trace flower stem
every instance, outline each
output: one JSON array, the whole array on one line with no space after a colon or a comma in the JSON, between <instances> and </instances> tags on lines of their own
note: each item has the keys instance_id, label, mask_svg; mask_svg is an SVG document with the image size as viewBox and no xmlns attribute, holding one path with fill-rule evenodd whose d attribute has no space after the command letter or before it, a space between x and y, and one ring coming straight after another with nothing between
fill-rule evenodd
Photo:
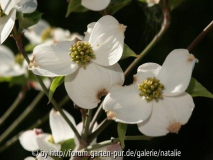
<instances>
[{"instance_id":1,"label":"flower stem","mask_svg":"<svg viewBox=\"0 0 213 160\"><path fill-rule=\"evenodd\" d=\"M0 119L0 125L2 125L5 121L11 114L14 110L15 112L15 110L22 101L24 99L26 91L26 86L23 86L17 97L10 107L8 109L2 116Z\"/></svg>"},{"instance_id":2,"label":"flower stem","mask_svg":"<svg viewBox=\"0 0 213 160\"><path fill-rule=\"evenodd\" d=\"M90 143L104 130L112 121L113 120L108 120L106 117L105 121L104 119L100 125L99 123L99 125L95 131L89 136L89 138L88 142Z\"/></svg>"},{"instance_id":3,"label":"flower stem","mask_svg":"<svg viewBox=\"0 0 213 160\"><path fill-rule=\"evenodd\" d=\"M86 115L85 123L84 126L82 134L82 138L85 139L87 139L89 133L88 130L89 132L89 127L91 119L92 113L92 109L89 109Z\"/></svg>"},{"instance_id":4,"label":"flower stem","mask_svg":"<svg viewBox=\"0 0 213 160\"><path fill-rule=\"evenodd\" d=\"M118 142L120 142L120 139L118 138L114 138L116 139L113 139L105 141L89 146L88 146L85 148L80 151L88 151L98 149L105 146L117 143ZM151 140L151 138L143 135L139 135L141 136L125 136L124 140Z\"/></svg>"},{"instance_id":5,"label":"flower stem","mask_svg":"<svg viewBox=\"0 0 213 160\"><path fill-rule=\"evenodd\" d=\"M103 110L102 107L103 106L102 103L101 103L96 112L91 122L89 130L89 133L91 133L96 122L100 117Z\"/></svg>"},{"instance_id":6,"label":"flower stem","mask_svg":"<svg viewBox=\"0 0 213 160\"><path fill-rule=\"evenodd\" d=\"M59 112L61 115L65 120L71 128L75 134L79 142L81 138L81 137L77 130L73 124L68 118L64 112L62 110L55 100L52 97L51 102L56 110L59 111ZM28 63L29 65L30 61L27 54L24 49L23 47L22 38L22 32L21 34L15 37L14 38L16 42L19 52L22 53L23 56ZM48 91L41 78L41 77L34 74L35 78L37 79L41 86L43 90L47 97L49 96Z\"/></svg>"},{"instance_id":7,"label":"flower stem","mask_svg":"<svg viewBox=\"0 0 213 160\"><path fill-rule=\"evenodd\" d=\"M209 32L209 31L213 29L213 21L200 33L188 47L187 49L188 49L190 53L201 41Z\"/></svg>"},{"instance_id":8,"label":"flower stem","mask_svg":"<svg viewBox=\"0 0 213 160\"><path fill-rule=\"evenodd\" d=\"M125 77L127 77L130 73L138 64L145 55L153 48L155 44L157 44L163 35L168 29L170 25L170 11L169 7L165 4L163 4L163 10L162 8L164 16L163 23L162 23L160 31L157 33L153 39L148 45L139 55L128 67L125 71Z\"/></svg>"},{"instance_id":9,"label":"flower stem","mask_svg":"<svg viewBox=\"0 0 213 160\"><path fill-rule=\"evenodd\" d=\"M11 146L16 142L18 141L19 137L23 132L22 130L21 132L20 132L9 140L3 145L0 148L0 152L2 152ZM36 121L36 122L26 129L27 130L33 129L38 127L42 125L44 123L49 119L49 113L46 114L46 115ZM62 106L69 100L71 99L67 96L66 96L59 102L59 106Z\"/></svg>"},{"instance_id":10,"label":"flower stem","mask_svg":"<svg viewBox=\"0 0 213 160\"><path fill-rule=\"evenodd\" d=\"M40 101L44 94L43 92L40 92L32 102L24 111L9 127L6 131L1 134L0 138L0 142L1 142L11 134L12 132L20 123L22 121L26 118L26 116L30 114L30 112L32 112L38 102Z\"/></svg>"}]
</instances>

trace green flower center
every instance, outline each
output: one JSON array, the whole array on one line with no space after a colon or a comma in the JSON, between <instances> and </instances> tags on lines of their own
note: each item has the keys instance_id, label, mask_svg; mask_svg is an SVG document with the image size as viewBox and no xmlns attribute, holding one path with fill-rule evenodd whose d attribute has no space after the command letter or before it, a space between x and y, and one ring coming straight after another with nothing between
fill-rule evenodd
<instances>
[{"instance_id":1,"label":"green flower center","mask_svg":"<svg viewBox=\"0 0 213 160\"><path fill-rule=\"evenodd\" d=\"M70 49L70 54L68 55L70 55L73 62L75 62L80 65L84 67L86 67L86 64L90 62L90 60L95 58L95 53L94 55L93 50L91 46L88 42L80 41L78 41L76 45L72 45Z\"/></svg>"},{"instance_id":2,"label":"green flower center","mask_svg":"<svg viewBox=\"0 0 213 160\"><path fill-rule=\"evenodd\" d=\"M49 28L45 29L43 32L42 30L41 37L42 42L43 42L48 39L51 39L52 38L52 34L53 28Z\"/></svg>"},{"instance_id":3,"label":"green flower center","mask_svg":"<svg viewBox=\"0 0 213 160\"><path fill-rule=\"evenodd\" d=\"M55 143L52 135L51 134L48 140L48 142L55 144L53 143Z\"/></svg>"},{"instance_id":4,"label":"green flower center","mask_svg":"<svg viewBox=\"0 0 213 160\"><path fill-rule=\"evenodd\" d=\"M15 57L15 63L16 63L22 66L24 61L24 58L21 53L18 53Z\"/></svg>"},{"instance_id":5,"label":"green flower center","mask_svg":"<svg viewBox=\"0 0 213 160\"><path fill-rule=\"evenodd\" d=\"M5 15L5 14L1 7L1 4L0 7L0 17L6 16Z\"/></svg>"},{"instance_id":6,"label":"green flower center","mask_svg":"<svg viewBox=\"0 0 213 160\"><path fill-rule=\"evenodd\" d=\"M145 97L147 101L152 101L153 99L157 101L159 98L163 98L162 91L164 89L164 85L159 82L161 81L155 78L156 77L150 78L150 77L146 79L147 80L142 81L142 83L138 85L138 88L140 91L139 95Z\"/></svg>"}]
</instances>

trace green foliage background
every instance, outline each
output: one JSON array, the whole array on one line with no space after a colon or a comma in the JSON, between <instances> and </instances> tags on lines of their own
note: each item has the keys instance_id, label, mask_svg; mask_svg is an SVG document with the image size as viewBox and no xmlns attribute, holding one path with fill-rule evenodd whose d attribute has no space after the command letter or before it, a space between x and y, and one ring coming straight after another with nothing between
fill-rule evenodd
<instances>
[{"instance_id":1,"label":"green foliage background","mask_svg":"<svg viewBox=\"0 0 213 160\"><path fill-rule=\"evenodd\" d=\"M183 126L178 135L170 134L164 137L154 138L151 142L143 141L127 141L125 145L125 150L155 150L171 150L178 149L181 153L181 159L209 160L213 159L213 99L194 97L195 107L192 116L187 124ZM186 0L181 6L172 11L171 16L171 26L163 38L147 56L142 60L141 64L147 62L153 62L162 64L165 58L173 49L182 48L186 48L194 39L213 19L213 0ZM135 53L140 53L158 31L162 20L162 15L158 6L148 8L145 4L139 3L135 0L133 0L131 4L118 12L114 15L120 23L127 25L125 42ZM97 21L102 15L97 12L90 11L83 13L71 13L69 17L65 18L68 3L64 0L38 0L38 10L43 14L43 18L49 22L53 26L68 29L72 32L77 32L82 34L86 31L87 25L91 22ZM192 52L199 60L194 69L193 76L195 78L210 91L213 92L213 62L213 30ZM48 112L52 108L51 104L47 105L49 99L44 97L37 107L15 131L11 133L8 139L22 130L25 129ZM7 108L13 101L20 90L20 86L14 86L10 88L7 83L0 83L0 115L2 115ZM32 154L24 150L18 142L10 148L0 155L0 160L22 160L26 157ZM25 99L19 107L0 129L1 134L30 103L38 93L37 91L28 91ZM112 123L98 138L98 141L106 140L112 137L117 137L117 128L116 123ZM70 101L64 108L75 117L77 124L81 119L79 111L73 108L73 103ZM66 93L62 84L53 96L59 101ZM127 131L127 135L140 135L136 125L129 125ZM10 37L5 43L17 54L15 42ZM124 70L129 65L134 58L128 58L119 62ZM169 160L173 158L169 157L143 157L144 160L150 160L154 159L163 160ZM45 132L51 133L48 122L41 126ZM132 81L132 75L136 73L136 68L126 80L125 84L130 84ZM133 157L126 157L123 159L137 159ZM106 116L103 113L102 119ZM26 45L27 40L23 41Z\"/></svg>"}]
</instances>

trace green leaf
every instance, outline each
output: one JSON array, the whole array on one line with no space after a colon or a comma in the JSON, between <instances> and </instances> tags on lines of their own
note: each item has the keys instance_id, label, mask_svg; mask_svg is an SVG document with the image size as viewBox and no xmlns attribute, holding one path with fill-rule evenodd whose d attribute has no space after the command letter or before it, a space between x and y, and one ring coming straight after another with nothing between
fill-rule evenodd
<instances>
[{"instance_id":1,"label":"green leaf","mask_svg":"<svg viewBox=\"0 0 213 160\"><path fill-rule=\"evenodd\" d=\"M128 125L123 123L118 123L117 126L117 130L119 139L121 143L122 148L124 149L125 147L125 141L124 143L127 128Z\"/></svg>"},{"instance_id":2,"label":"green leaf","mask_svg":"<svg viewBox=\"0 0 213 160\"><path fill-rule=\"evenodd\" d=\"M40 12L36 11L32 12L34 13L26 14L24 14L21 12L18 13L19 27L19 33L23 30L21 29L25 29L37 23L38 23L38 22L41 18L42 14Z\"/></svg>"},{"instance_id":3,"label":"green leaf","mask_svg":"<svg viewBox=\"0 0 213 160\"><path fill-rule=\"evenodd\" d=\"M75 144L74 139L71 139L67 140L63 142L61 147L61 151L64 151L62 152L67 151L67 153L69 149L74 150L75 146ZM70 155L69 154L67 155L65 154L66 157Z\"/></svg>"},{"instance_id":4,"label":"green leaf","mask_svg":"<svg viewBox=\"0 0 213 160\"><path fill-rule=\"evenodd\" d=\"M138 55L131 50L125 43L124 45L124 49L123 54L121 58L121 60L129 57L138 57Z\"/></svg>"},{"instance_id":5,"label":"green leaf","mask_svg":"<svg viewBox=\"0 0 213 160\"><path fill-rule=\"evenodd\" d=\"M36 45L32 44L30 44L30 43L25 46L25 51L28 52L32 52Z\"/></svg>"},{"instance_id":6,"label":"green leaf","mask_svg":"<svg viewBox=\"0 0 213 160\"><path fill-rule=\"evenodd\" d=\"M108 7L108 10L110 14L114 14L127 5L130 4L131 0L112 0Z\"/></svg>"},{"instance_id":7,"label":"green leaf","mask_svg":"<svg viewBox=\"0 0 213 160\"><path fill-rule=\"evenodd\" d=\"M64 78L65 77L62 76L54 78L51 84L49 92L49 100L50 102L52 98L54 93L58 86L59 86L64 82Z\"/></svg>"},{"instance_id":8,"label":"green leaf","mask_svg":"<svg viewBox=\"0 0 213 160\"><path fill-rule=\"evenodd\" d=\"M211 93L203 86L194 78L192 77L189 85L186 91L188 93L193 97L204 97L213 98L213 94Z\"/></svg>"},{"instance_id":9,"label":"green leaf","mask_svg":"<svg viewBox=\"0 0 213 160\"><path fill-rule=\"evenodd\" d=\"M67 10L66 17L68 17L71 12L85 12L89 10L81 5L81 0L70 0Z\"/></svg>"}]
</instances>

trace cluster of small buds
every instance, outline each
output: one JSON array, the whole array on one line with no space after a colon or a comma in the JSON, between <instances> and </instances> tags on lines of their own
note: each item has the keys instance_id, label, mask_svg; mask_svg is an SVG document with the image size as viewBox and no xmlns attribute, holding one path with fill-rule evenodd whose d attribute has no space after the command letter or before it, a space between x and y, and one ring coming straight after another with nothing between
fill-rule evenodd
<instances>
[{"instance_id":1,"label":"cluster of small buds","mask_svg":"<svg viewBox=\"0 0 213 160\"><path fill-rule=\"evenodd\" d=\"M52 38L52 34L53 28L49 28L45 29L44 31L42 31L41 35L41 39L43 42L48 39L51 39Z\"/></svg>"},{"instance_id":2,"label":"cluster of small buds","mask_svg":"<svg viewBox=\"0 0 213 160\"><path fill-rule=\"evenodd\" d=\"M1 7L1 4L0 6L0 17L3 17L5 14Z\"/></svg>"},{"instance_id":3,"label":"cluster of small buds","mask_svg":"<svg viewBox=\"0 0 213 160\"><path fill-rule=\"evenodd\" d=\"M164 85L159 82L161 81L155 78L156 77L150 78L150 77L146 79L147 80L142 81L142 83L138 85L138 89L142 92L139 93L140 96L144 96L145 97L147 101L149 101L153 100L153 99L157 101L159 98L163 98L162 93L163 88L164 90Z\"/></svg>"},{"instance_id":4,"label":"cluster of small buds","mask_svg":"<svg viewBox=\"0 0 213 160\"><path fill-rule=\"evenodd\" d=\"M24 58L21 53L18 53L15 57L15 63L20 64L18 65L23 65L24 59Z\"/></svg>"},{"instance_id":5,"label":"cluster of small buds","mask_svg":"<svg viewBox=\"0 0 213 160\"><path fill-rule=\"evenodd\" d=\"M78 63L76 64L80 64L84 67L86 67L86 63L90 62L91 59L95 58L95 53L94 55L93 50L91 46L88 42L80 41L78 41L76 45L72 45L70 49L70 54L72 61Z\"/></svg>"},{"instance_id":6,"label":"cluster of small buds","mask_svg":"<svg viewBox=\"0 0 213 160\"><path fill-rule=\"evenodd\" d=\"M50 135L49 139L48 137L48 142L55 144L53 143L55 143L54 139L52 135Z\"/></svg>"}]
</instances>

